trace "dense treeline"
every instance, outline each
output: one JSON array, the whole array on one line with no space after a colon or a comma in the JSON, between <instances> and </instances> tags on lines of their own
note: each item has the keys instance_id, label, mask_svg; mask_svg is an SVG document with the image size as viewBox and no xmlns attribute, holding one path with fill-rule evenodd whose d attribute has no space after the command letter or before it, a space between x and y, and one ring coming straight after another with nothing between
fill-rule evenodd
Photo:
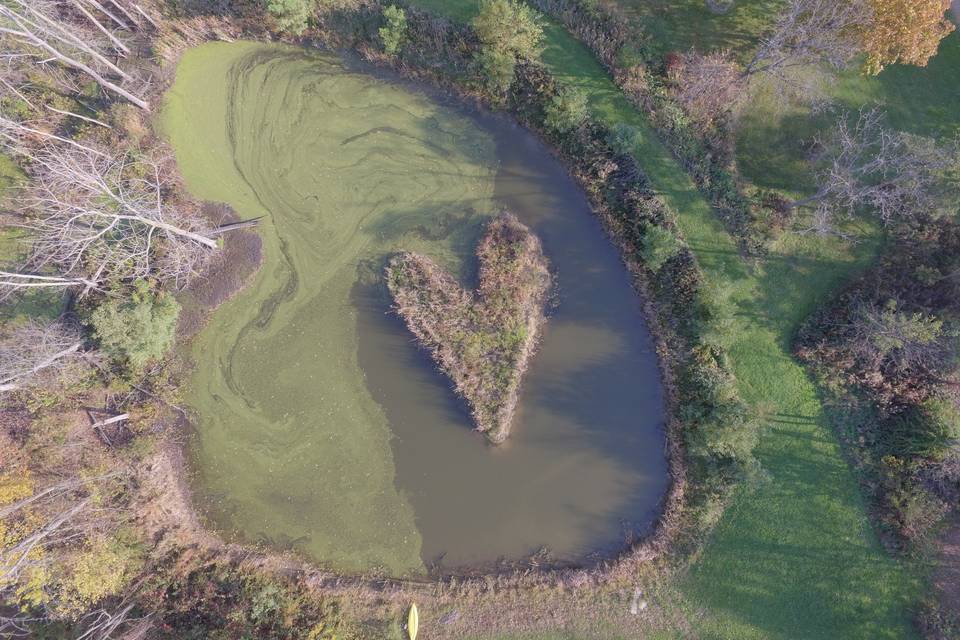
<instances>
[{"instance_id":1,"label":"dense treeline","mask_svg":"<svg viewBox=\"0 0 960 640\"><path fill-rule=\"evenodd\" d=\"M174 342L181 306L175 298L221 249L219 219L205 215L198 204L185 196L168 150L152 133L145 115L156 92L159 70L150 59L149 44L160 30L160 16L138 4L118 2L30 2L15 0L0 7L0 43L7 54L0 76L0 148L23 172L2 195L1 232L12 240L0 266L0 300L4 304L0 340L0 635L107 638L121 629L140 636L151 624L140 598L157 549L143 525L144 508L152 499L148 479L149 460L180 416L167 355Z\"/></svg>"}]
</instances>

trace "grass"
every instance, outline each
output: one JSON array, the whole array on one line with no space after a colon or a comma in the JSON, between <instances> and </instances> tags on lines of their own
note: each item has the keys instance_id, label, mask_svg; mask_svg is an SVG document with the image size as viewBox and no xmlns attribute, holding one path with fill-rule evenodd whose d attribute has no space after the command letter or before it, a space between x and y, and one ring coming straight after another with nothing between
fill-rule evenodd
<instances>
[{"instance_id":1,"label":"grass","mask_svg":"<svg viewBox=\"0 0 960 640\"><path fill-rule=\"evenodd\" d=\"M804 318L848 279L872 261L878 246L877 234L864 227L865 241L852 248L839 242L785 234L762 265L749 269L739 257L735 244L683 170L652 133L643 116L631 107L588 51L558 26L549 23L543 59L555 74L589 92L592 114L608 123L627 122L642 134L634 152L665 202L678 214L680 227L713 285L729 286L738 312L729 350L743 398L768 417L757 453L764 470L762 481L740 490L721 520L707 548L679 583L680 601L672 604L689 611L700 638L900 638L913 636L909 609L919 596L919 576L884 552L873 531L854 475L847 466L811 381L791 355L792 336ZM469 16L476 2L423 0L419 4L463 20ZM667 3L672 7L685 6L694 15L700 0ZM665 22L659 31L664 43L669 30Z\"/></svg>"},{"instance_id":2,"label":"grass","mask_svg":"<svg viewBox=\"0 0 960 640\"><path fill-rule=\"evenodd\" d=\"M731 10L722 15L716 15L709 10L704 1L678 0L618 0L613 3L624 9L627 15L643 27L644 32L649 34L652 51L661 55L670 52L684 52L694 48L700 50L729 49L745 56L757 41L758 35L776 13L783 0L737 0Z\"/></svg>"}]
</instances>

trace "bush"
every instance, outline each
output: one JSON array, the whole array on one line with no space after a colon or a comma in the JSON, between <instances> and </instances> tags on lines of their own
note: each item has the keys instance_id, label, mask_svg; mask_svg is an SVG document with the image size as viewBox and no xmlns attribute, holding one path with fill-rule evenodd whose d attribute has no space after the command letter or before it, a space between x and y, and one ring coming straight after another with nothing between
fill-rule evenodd
<instances>
[{"instance_id":1,"label":"bush","mask_svg":"<svg viewBox=\"0 0 960 640\"><path fill-rule=\"evenodd\" d=\"M559 133L565 133L580 126L586 120L588 113L586 93L571 87L562 87L546 106L545 125L549 128Z\"/></svg>"},{"instance_id":2,"label":"bush","mask_svg":"<svg viewBox=\"0 0 960 640\"><path fill-rule=\"evenodd\" d=\"M315 8L315 0L267 0L267 10L277 19L277 23L281 31L288 32L294 35L301 35L307 27L307 23Z\"/></svg>"},{"instance_id":3,"label":"bush","mask_svg":"<svg viewBox=\"0 0 960 640\"><path fill-rule=\"evenodd\" d=\"M384 46L384 50L387 54L394 55L406 38L408 28L405 10L396 6L389 6L383 9L383 15L386 21L386 25L380 28L378 32Z\"/></svg>"},{"instance_id":4,"label":"bush","mask_svg":"<svg viewBox=\"0 0 960 640\"><path fill-rule=\"evenodd\" d=\"M887 420L881 437L887 451L895 455L927 458L936 460L943 458L960 437L960 412L956 406L948 400L937 398L930 398L918 406L911 406Z\"/></svg>"},{"instance_id":5,"label":"bush","mask_svg":"<svg viewBox=\"0 0 960 640\"><path fill-rule=\"evenodd\" d=\"M490 49L483 49L477 56L477 62L479 70L486 82L487 89L495 95L502 94L507 91L513 82L515 76L516 60L512 53Z\"/></svg>"},{"instance_id":6,"label":"bush","mask_svg":"<svg viewBox=\"0 0 960 640\"><path fill-rule=\"evenodd\" d=\"M646 264L652 271L657 272L679 251L681 243L673 232L665 227L648 225L643 238L642 256Z\"/></svg>"},{"instance_id":7,"label":"bush","mask_svg":"<svg viewBox=\"0 0 960 640\"><path fill-rule=\"evenodd\" d=\"M154 594L158 607L156 637L162 639L191 640L233 640L239 638L255 638L259 640L286 640L292 638L308 640L332 640L341 636L342 619L337 603L320 598L297 579L276 578L231 566L208 565L195 570Z\"/></svg>"},{"instance_id":8,"label":"bush","mask_svg":"<svg viewBox=\"0 0 960 640\"><path fill-rule=\"evenodd\" d=\"M146 281L138 281L128 297L114 297L95 309L91 315L90 324L102 351L112 359L129 367L134 371L140 370L148 363L162 358L173 343L180 306L171 296L152 292Z\"/></svg>"},{"instance_id":9,"label":"bush","mask_svg":"<svg viewBox=\"0 0 960 640\"><path fill-rule=\"evenodd\" d=\"M612 129L608 138L608 143L617 153L624 154L632 154L641 140L640 132L634 127L625 123L619 122Z\"/></svg>"}]
</instances>

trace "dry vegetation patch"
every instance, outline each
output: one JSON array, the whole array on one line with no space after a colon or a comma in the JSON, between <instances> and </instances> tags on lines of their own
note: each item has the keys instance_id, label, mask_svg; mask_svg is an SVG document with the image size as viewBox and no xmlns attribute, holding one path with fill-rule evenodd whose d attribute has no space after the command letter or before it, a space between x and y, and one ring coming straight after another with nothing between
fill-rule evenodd
<instances>
[{"instance_id":1,"label":"dry vegetation patch","mask_svg":"<svg viewBox=\"0 0 960 640\"><path fill-rule=\"evenodd\" d=\"M402 253L392 258L386 269L387 284L399 314L424 348L428 350L440 368L452 381L456 391L469 405L477 430L484 432L492 443L502 443L508 436L522 377L536 344L540 327L544 319L543 307L552 282L539 239L512 214L504 213L492 221L478 247L479 270L478 289L474 292L466 290L450 274L427 257L411 253Z\"/></svg>"}]
</instances>

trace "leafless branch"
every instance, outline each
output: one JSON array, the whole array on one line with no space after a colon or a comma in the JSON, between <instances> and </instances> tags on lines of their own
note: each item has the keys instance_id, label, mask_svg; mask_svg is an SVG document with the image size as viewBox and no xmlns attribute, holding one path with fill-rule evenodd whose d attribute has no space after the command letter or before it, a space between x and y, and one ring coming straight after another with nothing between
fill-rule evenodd
<instances>
[{"instance_id":1,"label":"leafless branch","mask_svg":"<svg viewBox=\"0 0 960 640\"><path fill-rule=\"evenodd\" d=\"M32 377L45 370L60 370L79 359L83 343L76 328L61 322L44 325L37 322L32 322L14 328L0 343L0 393L17 389L28 382Z\"/></svg>"},{"instance_id":2,"label":"leafless branch","mask_svg":"<svg viewBox=\"0 0 960 640\"><path fill-rule=\"evenodd\" d=\"M77 24L68 22L63 16L56 3L49 0L10 0L0 5L0 35L9 48L19 48L29 53L45 56L39 60L44 64L54 61L85 74L107 90L119 95L145 110L149 110L149 103L109 78L114 76L122 81L131 81L132 77L108 58L110 49L124 50L126 46L79 3L73 3L97 28L97 32L108 36L109 45L102 45L92 31L85 31Z\"/></svg>"},{"instance_id":3,"label":"leafless branch","mask_svg":"<svg viewBox=\"0 0 960 640\"><path fill-rule=\"evenodd\" d=\"M772 78L779 91L788 92L809 98L811 87L804 83L796 73L799 68L827 65L836 69L847 68L860 53L860 44L856 35L859 29L871 19L871 8L867 0L790 0L781 13L775 27L761 42L752 59L743 70L744 78L763 75Z\"/></svg>"},{"instance_id":4,"label":"leafless branch","mask_svg":"<svg viewBox=\"0 0 960 640\"><path fill-rule=\"evenodd\" d=\"M90 502L89 498L83 500L62 512L52 519L44 526L15 544L0 550L0 582L15 582L21 569L27 562L32 551L49 537L57 532L68 522L86 508Z\"/></svg>"},{"instance_id":5,"label":"leafless branch","mask_svg":"<svg viewBox=\"0 0 960 640\"><path fill-rule=\"evenodd\" d=\"M57 109L49 105L44 105L46 109L52 112L76 118L105 128L112 129L112 126L99 120L78 114L68 111Z\"/></svg>"},{"instance_id":6,"label":"leafless branch","mask_svg":"<svg viewBox=\"0 0 960 640\"><path fill-rule=\"evenodd\" d=\"M955 201L957 186L947 178L949 171L960 164L957 144L938 145L931 140L887 129L879 110L864 108L851 126L846 116L841 116L829 137L817 143L825 152L814 162L820 166L818 177L820 187L815 194L794 202L790 206L814 208L814 229L819 232L832 232L837 218L848 217L860 211L868 211L887 224L923 213L933 215L948 208Z\"/></svg>"},{"instance_id":7,"label":"leafless branch","mask_svg":"<svg viewBox=\"0 0 960 640\"><path fill-rule=\"evenodd\" d=\"M183 285L199 268L199 264L219 245L208 230L201 227L199 218L167 203L167 198L175 183L170 158L124 153L113 155L97 150L46 145L32 155L30 170L33 181L16 199L27 215L23 226L31 231L31 255L28 266L32 272L43 273L53 268L65 279L100 283L110 278L129 280L151 277Z\"/></svg>"}]
</instances>

